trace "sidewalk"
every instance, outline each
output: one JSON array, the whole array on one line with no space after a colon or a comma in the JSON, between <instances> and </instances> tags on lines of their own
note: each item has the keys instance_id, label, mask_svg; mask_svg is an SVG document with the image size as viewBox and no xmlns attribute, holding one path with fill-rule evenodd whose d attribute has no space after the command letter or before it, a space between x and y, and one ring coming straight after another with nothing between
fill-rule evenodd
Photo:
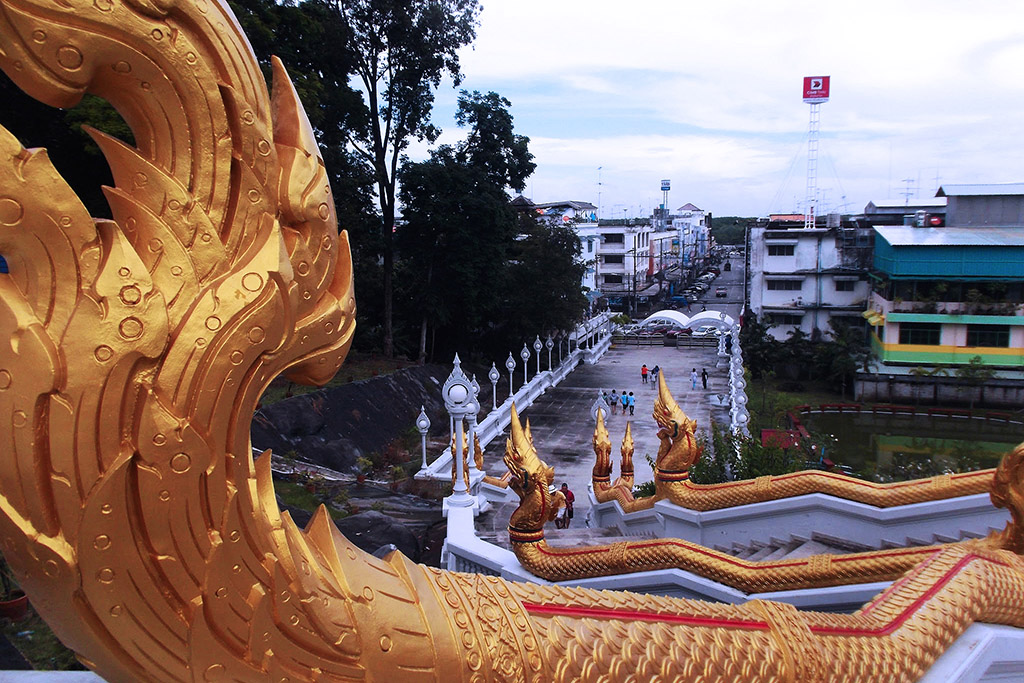
<instances>
[{"instance_id":1,"label":"sidewalk","mask_svg":"<svg viewBox=\"0 0 1024 683\"><path fill-rule=\"evenodd\" d=\"M567 483L576 496L574 523L581 526L589 508L587 493L594 461L592 439L595 426L590 410L600 391L634 392L636 404L633 416L618 414L606 416L606 423L612 443L613 481L618 475L619 452L627 421L633 421L635 482L639 483L653 480L653 472L644 455L656 458L659 443L656 424L651 416L657 393L656 384L641 382L640 368L644 363L650 369L657 365L663 371L670 390L684 412L697 421L697 433L708 433L713 411L717 423L728 421L728 410L711 405L712 394L728 392L727 358L718 359L716 347L629 347L615 345L594 365L580 367L557 387L549 391L520 416L530 420L535 446L541 459L555 468L555 484ZM485 471L499 477L506 471L502 460L505 438L493 440L485 452ZM698 379L696 390L691 389L690 372L693 367L699 374L704 367L709 375L709 389L704 391ZM503 525L508 520L493 520L494 525Z\"/></svg>"}]
</instances>

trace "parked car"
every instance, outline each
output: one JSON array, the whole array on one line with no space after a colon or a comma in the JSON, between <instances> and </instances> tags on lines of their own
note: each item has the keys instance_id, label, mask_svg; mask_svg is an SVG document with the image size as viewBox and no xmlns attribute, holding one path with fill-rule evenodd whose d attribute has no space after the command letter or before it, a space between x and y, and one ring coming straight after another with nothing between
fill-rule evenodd
<instances>
[{"instance_id":1,"label":"parked car","mask_svg":"<svg viewBox=\"0 0 1024 683\"><path fill-rule=\"evenodd\" d=\"M726 287L722 286L718 286L715 291L715 297L722 298L726 297L728 292Z\"/></svg>"},{"instance_id":2,"label":"parked car","mask_svg":"<svg viewBox=\"0 0 1024 683\"><path fill-rule=\"evenodd\" d=\"M716 336L719 334L717 328L711 325L706 325L700 327L692 333L692 337L703 337Z\"/></svg>"}]
</instances>

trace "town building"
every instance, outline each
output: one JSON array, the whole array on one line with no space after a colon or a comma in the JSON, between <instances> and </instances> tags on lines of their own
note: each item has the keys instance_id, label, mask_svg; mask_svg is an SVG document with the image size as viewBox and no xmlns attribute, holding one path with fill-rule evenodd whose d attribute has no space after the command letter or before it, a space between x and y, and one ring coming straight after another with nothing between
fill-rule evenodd
<instances>
[{"instance_id":1,"label":"town building","mask_svg":"<svg viewBox=\"0 0 1024 683\"><path fill-rule=\"evenodd\" d=\"M813 228L805 228L803 215L772 215L750 229L748 250L750 261L750 310L769 326L773 338L784 340L797 329L815 340L830 331L831 322L837 318L859 324L870 290L867 274L870 265L871 231L866 225L842 220L834 214Z\"/></svg>"},{"instance_id":2,"label":"town building","mask_svg":"<svg viewBox=\"0 0 1024 683\"><path fill-rule=\"evenodd\" d=\"M946 185L938 189L937 197L947 199L944 227L926 227L929 221L915 221L913 225L876 227L873 285L866 317L872 326L871 340L875 354L882 365L880 373L899 374L915 367L925 369L969 364L975 357L996 370L1024 369L1024 248L1024 183L997 185Z\"/></svg>"},{"instance_id":3,"label":"town building","mask_svg":"<svg viewBox=\"0 0 1024 683\"><path fill-rule=\"evenodd\" d=\"M711 241L710 234L709 215L703 210L691 203L687 203L677 209L671 220L672 229L677 233L678 248L680 259L680 266L683 272L699 274L705 265L710 254Z\"/></svg>"}]
</instances>

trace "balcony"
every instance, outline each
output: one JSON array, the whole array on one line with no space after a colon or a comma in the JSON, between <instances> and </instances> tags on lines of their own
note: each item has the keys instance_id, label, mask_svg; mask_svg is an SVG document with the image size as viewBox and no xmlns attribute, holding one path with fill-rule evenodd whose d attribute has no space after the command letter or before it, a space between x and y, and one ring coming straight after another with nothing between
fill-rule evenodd
<instances>
[{"instance_id":1,"label":"balcony","mask_svg":"<svg viewBox=\"0 0 1024 683\"><path fill-rule=\"evenodd\" d=\"M890 301L883 298L878 292L873 292L870 299L871 307L885 314L895 313L931 314L940 315L1013 317L1024 316L1024 304L1005 302L953 302L931 301L905 301L899 298L895 298Z\"/></svg>"}]
</instances>

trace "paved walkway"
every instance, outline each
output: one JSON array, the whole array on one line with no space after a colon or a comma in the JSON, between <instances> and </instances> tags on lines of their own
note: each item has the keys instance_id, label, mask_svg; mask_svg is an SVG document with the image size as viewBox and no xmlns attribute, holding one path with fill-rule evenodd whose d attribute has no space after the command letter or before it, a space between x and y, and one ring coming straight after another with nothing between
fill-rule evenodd
<instances>
[{"instance_id":1,"label":"paved walkway","mask_svg":"<svg viewBox=\"0 0 1024 683\"><path fill-rule=\"evenodd\" d=\"M520 416L530 420L535 446L542 460L555 468L555 484L567 482L576 495L576 523L581 526L589 508L587 493L595 458L592 447L592 439L595 426L590 410L600 390L632 391L637 399L634 416L609 415L606 422L612 443L613 480L618 474L619 449L627 421L633 421L635 482L640 483L653 480L653 472L644 455L656 458L659 442L656 436L657 426L651 415L657 391L654 383L642 384L640 370L644 363L650 368L660 366L671 391L686 414L697 421L699 432L708 432L712 415L719 424L728 421L728 410L712 405L712 395L728 391L727 358L718 359L716 347L642 347L615 345L594 365L582 365L560 385L550 390ZM505 438L493 440L485 453L485 468L490 475L501 476L505 470L501 458L505 445ZM690 373L694 367L699 374L704 367L709 375L709 388L705 391L698 379L696 391L691 388ZM496 512L505 518L481 520L483 524L503 528L513 507Z\"/></svg>"}]
</instances>

